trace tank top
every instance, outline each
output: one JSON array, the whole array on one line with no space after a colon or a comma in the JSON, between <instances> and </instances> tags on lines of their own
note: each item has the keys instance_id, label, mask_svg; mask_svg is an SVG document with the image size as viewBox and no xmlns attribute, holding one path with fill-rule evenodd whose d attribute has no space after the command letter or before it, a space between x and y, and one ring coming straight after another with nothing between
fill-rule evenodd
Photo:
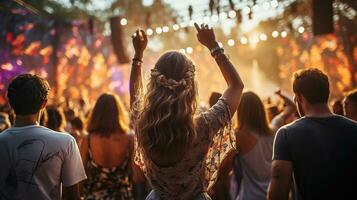
<instances>
[{"instance_id":1,"label":"tank top","mask_svg":"<svg viewBox=\"0 0 357 200\"><path fill-rule=\"evenodd\" d=\"M240 190L238 195L237 200L252 200L250 199L259 200L266 200L266 193L269 183L271 175L272 151L274 135L263 136L256 134L252 134L257 138L257 142L253 149L244 155L240 156L241 161L242 173L242 178Z\"/></svg>"}]
</instances>

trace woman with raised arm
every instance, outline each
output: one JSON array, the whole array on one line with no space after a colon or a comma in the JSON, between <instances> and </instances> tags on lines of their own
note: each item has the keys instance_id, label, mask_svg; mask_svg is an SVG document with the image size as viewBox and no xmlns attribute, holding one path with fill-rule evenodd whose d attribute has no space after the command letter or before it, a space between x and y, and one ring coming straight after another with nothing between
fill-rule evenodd
<instances>
[{"instance_id":1,"label":"woman with raised arm","mask_svg":"<svg viewBox=\"0 0 357 200\"><path fill-rule=\"evenodd\" d=\"M244 87L242 81L234 67L217 43L213 30L206 25L196 26L198 41L210 50L220 69L227 83L227 88L216 104L207 111L196 115L196 102L197 86L195 80L195 67L192 61L185 55L176 51L170 51L165 53L159 58L151 72L151 76L147 86L147 91L144 97L140 95L141 85L141 70L143 54L148 40L144 31L138 30L133 36L133 43L135 51L130 80L130 88L133 126L135 130L138 143L137 152L138 152L137 161L145 169L147 178L153 190L146 199L174 200L178 199L189 200L193 199L211 199L206 193L208 185L212 179L212 174L218 166L220 160L229 149L227 145L222 143L227 139L227 132L221 130L230 124L232 116L236 110Z\"/></svg>"}]
</instances>

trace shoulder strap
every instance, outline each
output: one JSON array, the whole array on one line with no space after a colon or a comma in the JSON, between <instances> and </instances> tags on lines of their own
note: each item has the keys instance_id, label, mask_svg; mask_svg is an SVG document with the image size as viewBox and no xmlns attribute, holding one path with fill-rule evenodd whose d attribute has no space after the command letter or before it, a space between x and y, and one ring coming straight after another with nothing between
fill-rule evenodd
<instances>
[{"instance_id":1,"label":"shoulder strap","mask_svg":"<svg viewBox=\"0 0 357 200\"><path fill-rule=\"evenodd\" d=\"M240 190L241 183L243 176L241 161L239 153L236 153L236 154L233 159L233 172L235 179L236 179L238 188L237 189L237 194L239 194L239 190Z\"/></svg>"}]
</instances>

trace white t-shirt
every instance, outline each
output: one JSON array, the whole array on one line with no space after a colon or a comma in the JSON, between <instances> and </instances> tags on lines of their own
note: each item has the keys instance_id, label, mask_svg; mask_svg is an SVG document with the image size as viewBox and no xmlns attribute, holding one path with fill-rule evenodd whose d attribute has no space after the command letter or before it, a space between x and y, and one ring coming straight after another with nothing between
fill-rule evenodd
<instances>
[{"instance_id":1,"label":"white t-shirt","mask_svg":"<svg viewBox=\"0 0 357 200\"><path fill-rule=\"evenodd\" d=\"M73 185L85 179L86 176L76 141L72 136L66 133L57 132L38 125L31 125L29 126L9 128L0 134L0 199L61 199L61 184L65 187Z\"/></svg>"}]
</instances>

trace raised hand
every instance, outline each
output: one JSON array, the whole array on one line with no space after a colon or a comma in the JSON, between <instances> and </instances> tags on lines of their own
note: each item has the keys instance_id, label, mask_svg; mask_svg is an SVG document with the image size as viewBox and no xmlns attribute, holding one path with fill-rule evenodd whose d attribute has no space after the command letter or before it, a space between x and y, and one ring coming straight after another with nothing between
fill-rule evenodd
<instances>
[{"instance_id":1,"label":"raised hand","mask_svg":"<svg viewBox=\"0 0 357 200\"><path fill-rule=\"evenodd\" d=\"M277 89L274 93L279 96L283 95L281 93L281 89L279 89L281 88Z\"/></svg>"},{"instance_id":2,"label":"raised hand","mask_svg":"<svg viewBox=\"0 0 357 200\"><path fill-rule=\"evenodd\" d=\"M194 25L197 31L197 37L200 43L205 46L210 50L218 45L218 43L217 43L213 29L206 24L201 24L200 26L196 23L194 23Z\"/></svg>"},{"instance_id":3,"label":"raised hand","mask_svg":"<svg viewBox=\"0 0 357 200\"><path fill-rule=\"evenodd\" d=\"M144 30L138 29L132 36L132 41L135 52L135 54L134 58L141 59L142 59L144 50L146 49L148 41L147 35L146 34Z\"/></svg>"}]
</instances>

